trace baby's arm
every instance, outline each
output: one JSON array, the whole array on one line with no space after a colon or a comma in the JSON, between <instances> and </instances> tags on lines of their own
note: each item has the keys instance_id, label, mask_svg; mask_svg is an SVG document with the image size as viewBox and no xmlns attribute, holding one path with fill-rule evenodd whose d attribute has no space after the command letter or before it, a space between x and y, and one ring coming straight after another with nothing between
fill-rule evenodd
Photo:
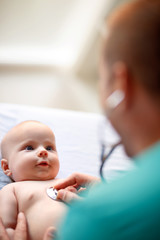
<instances>
[{"instance_id":1,"label":"baby's arm","mask_svg":"<svg viewBox=\"0 0 160 240\"><path fill-rule=\"evenodd\" d=\"M0 192L0 216L7 231L10 236L12 232L13 232L16 226L18 210L18 206L17 201L14 190L14 182L13 184L11 183L4 187Z\"/></svg>"}]
</instances>

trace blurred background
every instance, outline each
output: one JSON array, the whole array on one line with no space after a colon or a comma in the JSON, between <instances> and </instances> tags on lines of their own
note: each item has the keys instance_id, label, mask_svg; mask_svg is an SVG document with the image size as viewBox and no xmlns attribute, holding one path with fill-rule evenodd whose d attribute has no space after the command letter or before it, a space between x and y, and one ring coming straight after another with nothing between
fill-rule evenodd
<instances>
[{"instance_id":1,"label":"blurred background","mask_svg":"<svg viewBox=\"0 0 160 240\"><path fill-rule=\"evenodd\" d=\"M58 108L99 113L101 110L98 93L98 60L101 35L100 33L104 20L113 9L127 0L0 0L0 102L31 105L37 106Z\"/></svg>"}]
</instances>

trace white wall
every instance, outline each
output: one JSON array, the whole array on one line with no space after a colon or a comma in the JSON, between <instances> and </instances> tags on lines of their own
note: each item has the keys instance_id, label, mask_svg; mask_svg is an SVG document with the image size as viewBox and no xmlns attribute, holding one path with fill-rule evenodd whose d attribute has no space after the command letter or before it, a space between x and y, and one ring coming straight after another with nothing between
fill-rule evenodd
<instances>
[{"instance_id":1,"label":"white wall","mask_svg":"<svg viewBox=\"0 0 160 240\"><path fill-rule=\"evenodd\" d=\"M97 70L98 66L98 61L97 57L99 28L104 18L104 14L109 11L115 1L111 0L31 0L24 1L20 0L0 0L0 95L0 102L7 102L21 104L31 104L39 106L63 108L85 111L99 112L100 108L98 98L98 90L97 86L98 78Z\"/></svg>"},{"instance_id":2,"label":"white wall","mask_svg":"<svg viewBox=\"0 0 160 240\"><path fill-rule=\"evenodd\" d=\"M98 95L94 85L85 84L79 79L74 78L68 75L60 74L55 74L53 70L49 68L24 68L19 71L19 67L16 68L8 67L5 69L0 68L0 102L14 103L19 104L33 105L47 107L51 107L76 110L84 111L99 112L100 110Z\"/></svg>"}]
</instances>

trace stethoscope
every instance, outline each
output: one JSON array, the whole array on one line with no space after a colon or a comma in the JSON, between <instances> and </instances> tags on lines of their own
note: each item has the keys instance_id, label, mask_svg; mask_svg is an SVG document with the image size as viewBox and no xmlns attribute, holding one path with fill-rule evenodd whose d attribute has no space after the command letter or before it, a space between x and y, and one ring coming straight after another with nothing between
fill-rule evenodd
<instances>
[{"instance_id":1,"label":"stethoscope","mask_svg":"<svg viewBox=\"0 0 160 240\"><path fill-rule=\"evenodd\" d=\"M101 153L100 160L101 158L101 163L99 171L100 176L102 181L106 181L106 179L104 177L103 173L103 169L104 165L113 152L118 146L122 144L122 142L120 141L112 145L110 150L106 155L105 152L105 144L102 144L101 149ZM53 200L56 200L57 198L58 191L52 187L51 187L47 189L46 192L49 197Z\"/></svg>"},{"instance_id":2,"label":"stethoscope","mask_svg":"<svg viewBox=\"0 0 160 240\"><path fill-rule=\"evenodd\" d=\"M124 92L118 89L117 89L107 98L105 102L106 106L106 115L107 115L112 111L123 101L125 97ZM110 157L113 152L122 142L120 141L114 144L112 144L110 151L105 156L105 145L101 140L101 163L99 171L100 175L102 180L105 181L105 179L103 175L103 167L106 161Z\"/></svg>"},{"instance_id":3,"label":"stethoscope","mask_svg":"<svg viewBox=\"0 0 160 240\"><path fill-rule=\"evenodd\" d=\"M105 144L102 144L101 154L100 159L101 159L101 163L99 171L100 175L102 181L106 181L106 179L104 177L103 172L103 168L106 161L107 159L108 161L108 159L116 148L121 144L121 141L118 142L112 145L111 149L110 150L106 155L105 152ZM49 197L53 200L56 200L57 198L58 191L52 187L51 187L47 189L46 192Z\"/></svg>"},{"instance_id":4,"label":"stethoscope","mask_svg":"<svg viewBox=\"0 0 160 240\"><path fill-rule=\"evenodd\" d=\"M105 152L105 144L102 144L101 147L101 154L100 158L101 160L101 164L99 169L99 173L102 181L106 181L106 179L104 177L103 173L103 169L104 165L114 151L118 146L122 144L122 142L120 141L112 145L110 150L106 155Z\"/></svg>"},{"instance_id":5,"label":"stethoscope","mask_svg":"<svg viewBox=\"0 0 160 240\"><path fill-rule=\"evenodd\" d=\"M102 181L106 181L103 174L103 167L106 161L110 157L113 152L122 142L120 141L116 143L111 145L111 147L110 151L106 154L105 153L105 148L106 148L105 144L101 141L101 156L100 154L101 163L99 171L100 175ZM113 110L114 109L122 102L124 98L124 94L123 91L119 90L116 90L106 99L106 103L107 109ZM47 194L51 199L56 200L58 191L52 187L51 187L47 189ZM100 135L98 136L101 136L101 132ZM102 127L98 128L101 129L101 128Z\"/></svg>"}]
</instances>

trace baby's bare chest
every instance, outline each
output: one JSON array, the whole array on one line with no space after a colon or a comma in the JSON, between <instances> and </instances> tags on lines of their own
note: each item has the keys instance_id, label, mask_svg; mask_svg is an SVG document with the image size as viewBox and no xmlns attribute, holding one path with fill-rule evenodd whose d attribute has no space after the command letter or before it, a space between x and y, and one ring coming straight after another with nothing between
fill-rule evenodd
<instances>
[{"instance_id":1,"label":"baby's bare chest","mask_svg":"<svg viewBox=\"0 0 160 240\"><path fill-rule=\"evenodd\" d=\"M18 212L22 211L23 212L24 212L27 219L27 223L29 231L29 235L30 235L29 239L41 239L44 234L45 230L50 226L57 226L61 220L66 211L66 206L65 204L61 202L56 200L52 200L47 194L47 189L53 185L53 182L49 183L45 182L47 183L42 182L42 184L34 182L26 182L20 184L15 187L15 193L17 198L18 206Z\"/></svg>"},{"instance_id":2,"label":"baby's bare chest","mask_svg":"<svg viewBox=\"0 0 160 240\"><path fill-rule=\"evenodd\" d=\"M48 207L51 211L52 207L54 209L63 204L62 202L56 201L51 199L47 194L47 189L54 184L52 183L54 182L42 182L29 181L25 182L22 182L16 185L15 192L18 204L18 211L22 211L26 213L31 209L37 208L44 212L45 211L47 211Z\"/></svg>"}]
</instances>

